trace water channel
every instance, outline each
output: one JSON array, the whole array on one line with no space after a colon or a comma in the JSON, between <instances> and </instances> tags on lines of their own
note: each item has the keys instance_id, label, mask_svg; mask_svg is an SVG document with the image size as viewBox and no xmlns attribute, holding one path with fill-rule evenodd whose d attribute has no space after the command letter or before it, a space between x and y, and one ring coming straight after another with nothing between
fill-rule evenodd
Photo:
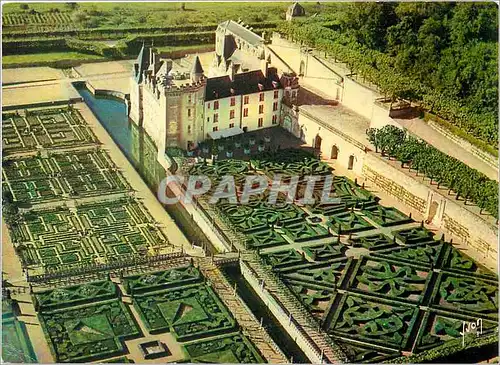
<instances>
[{"instance_id":1,"label":"water channel","mask_svg":"<svg viewBox=\"0 0 500 365\"><path fill-rule=\"evenodd\" d=\"M96 97L83 85L74 85L88 106L155 195L159 183L166 175L164 168L157 161L157 148L149 136L138 126L128 118L125 103L120 99L109 97ZM289 359L296 363L309 363L308 359L302 351L279 323L241 274L238 268L224 268L225 274L232 283L236 283L238 292L241 297L257 318L264 318L264 324L272 338ZM186 236L190 242L195 242L208 248L207 253L215 252L210 242L192 220L190 216L179 204L175 205L164 206L166 210Z\"/></svg>"}]
</instances>

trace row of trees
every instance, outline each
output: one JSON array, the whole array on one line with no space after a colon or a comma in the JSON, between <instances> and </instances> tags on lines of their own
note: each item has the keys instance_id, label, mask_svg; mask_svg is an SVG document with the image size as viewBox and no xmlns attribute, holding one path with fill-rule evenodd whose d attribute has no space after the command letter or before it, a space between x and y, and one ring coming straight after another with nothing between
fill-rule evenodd
<instances>
[{"instance_id":1,"label":"row of trees","mask_svg":"<svg viewBox=\"0 0 500 365\"><path fill-rule=\"evenodd\" d=\"M378 86L383 94L394 99L399 98L418 102L426 109L449 121L468 133L496 148L498 141L497 117L498 113L497 28L496 4L410 3L356 3L338 7L335 21L325 23L326 16L310 18L302 22L283 23L279 27L279 31L296 41L315 48L347 64L350 70Z\"/></svg>"},{"instance_id":2,"label":"row of trees","mask_svg":"<svg viewBox=\"0 0 500 365\"><path fill-rule=\"evenodd\" d=\"M457 199L462 196L466 202L469 200L490 213L498 219L498 182L488 178L483 174L460 161L443 153L432 146L408 134L403 130L390 124L379 129L371 128L367 130L368 139L382 155L395 158L401 162L402 167L407 167L414 170L418 173L422 173L438 184L438 189L442 184L449 189L448 193L454 191Z\"/></svg>"}]
</instances>

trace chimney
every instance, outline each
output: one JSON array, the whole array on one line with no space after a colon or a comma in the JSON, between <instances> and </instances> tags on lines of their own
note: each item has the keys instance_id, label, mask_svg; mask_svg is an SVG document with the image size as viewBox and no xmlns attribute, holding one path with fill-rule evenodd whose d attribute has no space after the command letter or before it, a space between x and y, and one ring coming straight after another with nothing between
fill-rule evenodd
<instances>
[{"instance_id":1,"label":"chimney","mask_svg":"<svg viewBox=\"0 0 500 365\"><path fill-rule=\"evenodd\" d=\"M168 73L172 70L173 62L171 59L167 59L166 61L167 67L167 73Z\"/></svg>"},{"instance_id":2,"label":"chimney","mask_svg":"<svg viewBox=\"0 0 500 365\"><path fill-rule=\"evenodd\" d=\"M261 60L261 70L265 78L269 77L268 76L268 64L266 59L264 58L262 59Z\"/></svg>"},{"instance_id":3,"label":"chimney","mask_svg":"<svg viewBox=\"0 0 500 365\"><path fill-rule=\"evenodd\" d=\"M153 64L155 60L154 56L155 54L153 48L150 48L149 51L150 51L149 58L149 64Z\"/></svg>"},{"instance_id":4,"label":"chimney","mask_svg":"<svg viewBox=\"0 0 500 365\"><path fill-rule=\"evenodd\" d=\"M229 67L229 76L232 82L233 81L234 81L235 76L236 72L236 65L232 63L231 63Z\"/></svg>"}]
</instances>

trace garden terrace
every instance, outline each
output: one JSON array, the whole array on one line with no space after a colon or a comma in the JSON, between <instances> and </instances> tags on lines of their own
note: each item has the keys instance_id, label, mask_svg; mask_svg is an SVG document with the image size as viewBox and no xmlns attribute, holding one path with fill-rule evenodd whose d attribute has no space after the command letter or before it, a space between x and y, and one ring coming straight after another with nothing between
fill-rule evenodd
<instances>
[{"instance_id":1,"label":"garden terrace","mask_svg":"<svg viewBox=\"0 0 500 365\"><path fill-rule=\"evenodd\" d=\"M252 343L243 335L238 333L239 334L232 334L219 337L218 338L201 341L186 345L186 350L190 357L193 363L243 363L247 364L256 363L263 363L264 359L262 357L255 349Z\"/></svg>"},{"instance_id":2,"label":"garden terrace","mask_svg":"<svg viewBox=\"0 0 500 365\"><path fill-rule=\"evenodd\" d=\"M170 246L168 240L158 228L152 223L152 219L142 205L134 199L129 198L113 201L82 204L73 209L65 207L50 208L46 210L30 211L21 215L19 221L11 227L12 239L23 264L36 271L48 272L76 268L94 263L103 263L135 257L160 254Z\"/></svg>"},{"instance_id":3,"label":"garden terrace","mask_svg":"<svg viewBox=\"0 0 500 365\"><path fill-rule=\"evenodd\" d=\"M420 227L391 233L392 237L381 234L351 239L345 242L340 240L323 245L295 244L292 249L274 249L260 250L266 266L278 274L279 278L337 343L341 345L352 361L372 362L388 360L409 353L419 354L425 358L425 351L435 350L449 341L459 339L463 321L474 322L480 318L483 322L483 336L490 340L482 339L477 344L497 341L496 334L498 318L498 279L496 275L484 268L443 240L434 240L427 230ZM358 246L369 249L360 256L353 254ZM472 339L468 346L475 347Z\"/></svg>"},{"instance_id":4,"label":"garden terrace","mask_svg":"<svg viewBox=\"0 0 500 365\"><path fill-rule=\"evenodd\" d=\"M118 296L117 288L114 283L108 280L100 281L92 282L80 285L65 287L38 292L32 296L35 308L39 311L49 311L55 309L64 308L97 301L104 301L115 298Z\"/></svg>"},{"instance_id":5,"label":"garden terrace","mask_svg":"<svg viewBox=\"0 0 500 365\"><path fill-rule=\"evenodd\" d=\"M163 271L123 277L124 286L126 291L131 294L134 306L147 329L151 333L158 333L171 332L178 342L189 342L184 345L185 351L191 362L225 361L232 362L264 362L262 358L253 345L245 336L238 332L235 320L198 269L192 265L179 267Z\"/></svg>"},{"instance_id":6,"label":"garden terrace","mask_svg":"<svg viewBox=\"0 0 500 365\"><path fill-rule=\"evenodd\" d=\"M308 313L336 344L340 345L351 361L383 361L411 355L429 356L442 346L446 346L461 338L457 328L465 321L472 322L479 318L485 323L483 337L467 346L476 347L495 342L496 322L498 318L498 277L441 239L436 241L435 234L396 209L379 205L377 197L345 177L334 177L331 196L340 198L340 203L304 205L284 204L271 209L267 205L266 193L253 197L248 205L231 204L226 200L220 200L215 207L222 229L230 228L235 234L244 237L243 242L233 242L247 250L256 250L261 259L248 261L250 265L262 267L264 273L272 271L281 285L269 284L281 303L300 306L300 313ZM325 181L316 188L315 195L319 197ZM297 299L297 304L290 300L291 295ZM266 278L264 286L272 279Z\"/></svg>"},{"instance_id":7,"label":"garden terrace","mask_svg":"<svg viewBox=\"0 0 500 365\"><path fill-rule=\"evenodd\" d=\"M430 179L430 185L435 181L439 190L440 185L448 187L448 196L451 191L455 192L457 201L460 197L464 197L464 205L469 200L478 205L480 209L480 214L485 210L498 220L498 182L489 178L483 173L440 151L431 145L392 125L389 125L379 129L371 128L367 130L367 136L376 148L376 152L380 151L382 155L395 158L401 162L401 166L417 172L417 177L420 172Z\"/></svg>"},{"instance_id":8,"label":"garden terrace","mask_svg":"<svg viewBox=\"0 0 500 365\"><path fill-rule=\"evenodd\" d=\"M134 305L149 332L153 333L172 332L178 341L188 341L217 334L235 331L235 321L212 289L204 282L204 278L196 268L189 266L163 272L131 277L125 277L125 288L131 292ZM151 287L145 285L152 283Z\"/></svg>"},{"instance_id":9,"label":"garden terrace","mask_svg":"<svg viewBox=\"0 0 500 365\"><path fill-rule=\"evenodd\" d=\"M17 157L3 161L3 176L6 187L12 194L14 201L25 203L34 204L68 197L72 198L94 196L127 191L131 188L103 150L79 150L56 154L50 154L45 157L40 155L34 156Z\"/></svg>"},{"instance_id":10,"label":"garden terrace","mask_svg":"<svg viewBox=\"0 0 500 365\"><path fill-rule=\"evenodd\" d=\"M49 297L53 298L61 295L61 305L68 303L68 299L75 295L79 296L84 304L63 308L54 303L54 308L47 308L41 307L38 316L52 353L56 362L88 362L125 354L127 351L124 340L142 336L141 332L135 321L131 312L121 301L118 297L118 292L114 289L114 298L105 300L108 296L112 296L108 288L105 289L106 297L98 296L93 299L93 295L101 284L87 284L80 287L74 287L35 294L36 301L41 304ZM114 284L110 283L107 287Z\"/></svg>"},{"instance_id":11,"label":"garden terrace","mask_svg":"<svg viewBox=\"0 0 500 365\"><path fill-rule=\"evenodd\" d=\"M11 113L2 115L3 150L5 154L33 151L44 148L54 148L84 146L98 143L94 134L76 110L68 108L66 109L52 109L32 111L27 111L25 116Z\"/></svg>"},{"instance_id":12,"label":"garden terrace","mask_svg":"<svg viewBox=\"0 0 500 365\"><path fill-rule=\"evenodd\" d=\"M275 175L294 176L302 177L308 175L330 175L333 169L319 160L312 154L301 149L291 149L281 149L273 151L262 152L252 157L250 161L253 168L258 171L261 171L272 179Z\"/></svg>"}]
</instances>

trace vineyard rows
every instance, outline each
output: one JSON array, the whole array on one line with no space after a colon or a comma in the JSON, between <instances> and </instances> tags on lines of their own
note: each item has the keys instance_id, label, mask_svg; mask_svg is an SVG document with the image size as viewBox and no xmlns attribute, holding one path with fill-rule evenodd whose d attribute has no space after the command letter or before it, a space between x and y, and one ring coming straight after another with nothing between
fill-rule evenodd
<instances>
[{"instance_id":1,"label":"vineyard rows","mask_svg":"<svg viewBox=\"0 0 500 365\"><path fill-rule=\"evenodd\" d=\"M69 13L36 13L34 14L10 14L2 15L2 21L4 26L10 26L32 24L52 24L71 23L71 18Z\"/></svg>"}]
</instances>

